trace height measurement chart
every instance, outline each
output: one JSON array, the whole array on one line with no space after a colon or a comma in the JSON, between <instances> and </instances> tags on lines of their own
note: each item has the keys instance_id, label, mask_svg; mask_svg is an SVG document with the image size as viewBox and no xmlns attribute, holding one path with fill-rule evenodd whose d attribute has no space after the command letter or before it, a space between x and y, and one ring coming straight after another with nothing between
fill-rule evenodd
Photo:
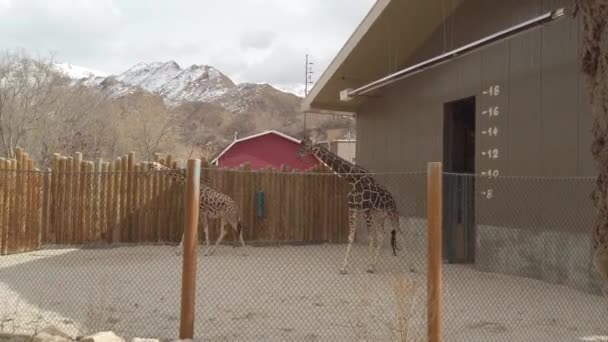
<instances>
[{"instance_id":1,"label":"height measurement chart","mask_svg":"<svg viewBox=\"0 0 608 342\"><path fill-rule=\"evenodd\" d=\"M493 84L481 91L483 96L480 127L481 134L480 143L480 150L481 158L484 160L483 165L488 166L481 170L481 176L487 179L494 179L500 176L500 172L498 160L501 158L501 153L497 139L500 133L499 121L498 119L501 115L501 108L498 99L501 94L501 88L500 84ZM487 187L480 189L480 193L483 199L492 200L496 195L495 190L492 186L492 182L489 182Z\"/></svg>"}]
</instances>

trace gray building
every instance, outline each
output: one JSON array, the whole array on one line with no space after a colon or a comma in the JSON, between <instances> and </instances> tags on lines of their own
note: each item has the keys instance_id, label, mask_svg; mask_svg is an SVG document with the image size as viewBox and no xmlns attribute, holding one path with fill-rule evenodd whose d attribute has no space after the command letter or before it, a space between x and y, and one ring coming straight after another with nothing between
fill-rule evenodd
<instances>
[{"instance_id":1,"label":"gray building","mask_svg":"<svg viewBox=\"0 0 608 342\"><path fill-rule=\"evenodd\" d=\"M342 158L352 163L356 163L356 139L349 138L347 139L337 139L326 141L322 141L318 143L325 144L328 150Z\"/></svg>"},{"instance_id":2,"label":"gray building","mask_svg":"<svg viewBox=\"0 0 608 342\"><path fill-rule=\"evenodd\" d=\"M374 171L424 171L428 162L442 161L446 172L455 174L444 176L444 224L445 254L448 261L471 263L482 269L519 274L596 291L597 284L591 265L590 233L595 213L590 198L595 171L591 156L591 115L582 75L578 67L578 47L581 36L581 23L572 15L574 0L410 0L378 0L303 101L303 111L356 116L357 126L356 162ZM405 188L400 186L393 189L407 215L424 217L426 207L418 199L424 198L425 183ZM448 52L473 44L461 53Z\"/></svg>"}]
</instances>

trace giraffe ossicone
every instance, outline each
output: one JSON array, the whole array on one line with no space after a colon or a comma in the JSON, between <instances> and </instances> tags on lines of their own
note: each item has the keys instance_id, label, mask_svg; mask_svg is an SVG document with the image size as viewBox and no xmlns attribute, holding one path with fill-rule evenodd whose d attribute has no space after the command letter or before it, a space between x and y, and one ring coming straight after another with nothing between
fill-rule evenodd
<instances>
[{"instance_id":1,"label":"giraffe ossicone","mask_svg":"<svg viewBox=\"0 0 608 342\"><path fill-rule=\"evenodd\" d=\"M394 198L388 190L376 182L372 175L367 169L344 160L320 144L313 144L309 137L305 137L301 142L297 155L298 160L307 154L312 154L339 177L343 178L351 185L351 189L347 196L347 202L349 214L349 229L348 242L342 266L340 270L341 275L347 273L349 256L355 236L358 214L363 214L368 229L370 241L369 247L371 258L367 271L371 273L375 272L383 239L385 220L389 220L392 226L390 243L393 249L393 254L396 255L396 234L401 233L399 221L399 213Z\"/></svg>"},{"instance_id":2,"label":"giraffe ossicone","mask_svg":"<svg viewBox=\"0 0 608 342\"><path fill-rule=\"evenodd\" d=\"M227 222L238 235L242 247L246 246L245 245L239 211L239 207L231 197L210 187L210 182L201 176L200 188L199 215L200 220L204 227L205 239L205 243L209 249L206 255L212 255L227 233L225 227ZM148 163L153 170L168 172L171 178L179 184L185 184L186 176L185 169L173 169L156 162ZM209 234L208 230L209 226L208 219L217 219L218 217L221 221L220 235L212 249L210 246ZM183 233L177 252L179 254L181 251L183 243Z\"/></svg>"}]
</instances>

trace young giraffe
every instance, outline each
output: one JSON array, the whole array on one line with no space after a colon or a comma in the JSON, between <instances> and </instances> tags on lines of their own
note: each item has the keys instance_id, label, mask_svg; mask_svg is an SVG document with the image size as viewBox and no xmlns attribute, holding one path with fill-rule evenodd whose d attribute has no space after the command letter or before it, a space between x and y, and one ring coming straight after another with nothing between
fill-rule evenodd
<instances>
[{"instance_id":1,"label":"young giraffe","mask_svg":"<svg viewBox=\"0 0 608 342\"><path fill-rule=\"evenodd\" d=\"M212 219L221 218L221 232L219 237L213 248L209 250L207 254L211 256L226 234L225 224L229 223L239 236L240 242L243 247L245 246L239 214L239 209L235 202L227 195L217 191L211 188L208 180L201 177L200 192L200 199L199 216L204 228L206 247L210 247L208 228L208 219ZM150 165L153 170L162 171L167 171L172 178L179 184L185 184L185 169L172 169L153 161ZM178 250L179 252L183 243L183 234Z\"/></svg>"},{"instance_id":2,"label":"young giraffe","mask_svg":"<svg viewBox=\"0 0 608 342\"><path fill-rule=\"evenodd\" d=\"M319 144L314 145L308 136L301 143L297 157L299 158L308 153L312 154L336 174L346 180L353 187L347 196L349 216L349 229L348 244L340 273L347 274L348 258L355 238L357 213L361 213L364 215L370 238L370 247L371 261L367 271L372 274L376 269L378 256L380 251L383 238L385 220L389 219L392 225L391 238L391 244L393 248L393 254L396 255L396 234L399 230L399 213L394 199L388 190L376 182L368 171L337 156Z\"/></svg>"}]
</instances>

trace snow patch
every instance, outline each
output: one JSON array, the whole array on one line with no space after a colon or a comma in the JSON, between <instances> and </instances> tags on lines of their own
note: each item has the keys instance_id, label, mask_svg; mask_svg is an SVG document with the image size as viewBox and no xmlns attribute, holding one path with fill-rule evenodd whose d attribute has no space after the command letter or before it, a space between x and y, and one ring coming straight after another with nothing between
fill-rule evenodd
<instances>
[{"instance_id":1,"label":"snow patch","mask_svg":"<svg viewBox=\"0 0 608 342\"><path fill-rule=\"evenodd\" d=\"M74 79L92 78L101 77L106 77L107 75L106 73L96 70L78 66L73 65L69 63L55 63L53 66L55 70L68 77Z\"/></svg>"}]
</instances>

